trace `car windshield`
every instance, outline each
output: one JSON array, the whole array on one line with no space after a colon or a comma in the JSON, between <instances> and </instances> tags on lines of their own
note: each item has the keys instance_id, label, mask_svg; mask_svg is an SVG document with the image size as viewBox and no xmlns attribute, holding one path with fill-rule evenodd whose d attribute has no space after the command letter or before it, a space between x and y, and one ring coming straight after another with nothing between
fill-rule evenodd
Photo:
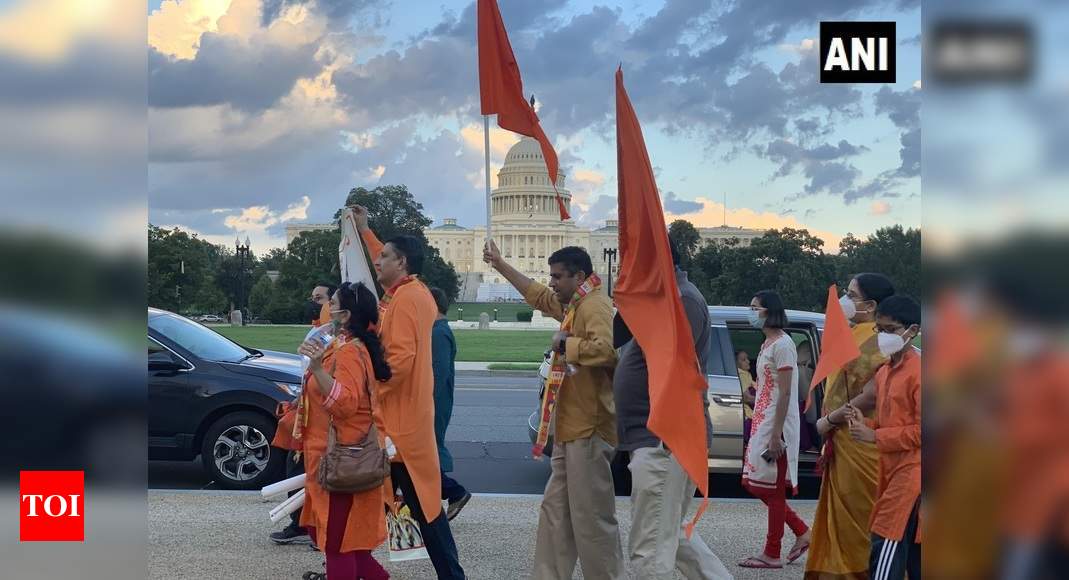
<instances>
[{"instance_id":1,"label":"car windshield","mask_svg":"<svg viewBox=\"0 0 1069 580\"><path fill-rule=\"evenodd\" d=\"M201 359L220 362L239 362L249 357L249 352L240 346L212 330L192 321L179 316L169 315L161 315L149 319L148 326Z\"/></svg>"}]
</instances>

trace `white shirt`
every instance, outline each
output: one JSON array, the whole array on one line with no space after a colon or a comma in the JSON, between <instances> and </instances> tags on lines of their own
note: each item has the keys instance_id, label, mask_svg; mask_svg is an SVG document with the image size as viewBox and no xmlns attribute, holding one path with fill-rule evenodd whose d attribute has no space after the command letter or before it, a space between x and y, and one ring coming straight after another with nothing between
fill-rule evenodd
<instances>
[{"instance_id":1,"label":"white shirt","mask_svg":"<svg viewBox=\"0 0 1069 580\"><path fill-rule=\"evenodd\" d=\"M797 471L799 450L800 416L798 405L798 384L799 378L796 345L787 333L772 341L766 340L762 346L757 361L756 399L752 421L750 441L744 460L743 477L753 485L764 487L774 487L777 479L777 462L766 462L760 455L769 447L777 406L782 402L788 406L782 432L788 462L787 485L796 488L798 482ZM778 370L791 370L790 397L780 400Z\"/></svg>"}]
</instances>

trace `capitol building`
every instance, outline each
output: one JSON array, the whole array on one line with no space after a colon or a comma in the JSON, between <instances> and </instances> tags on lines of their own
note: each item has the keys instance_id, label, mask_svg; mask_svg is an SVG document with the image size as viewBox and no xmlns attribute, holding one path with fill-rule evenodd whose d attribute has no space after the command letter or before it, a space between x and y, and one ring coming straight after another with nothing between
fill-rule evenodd
<instances>
[{"instance_id":1,"label":"capitol building","mask_svg":"<svg viewBox=\"0 0 1069 580\"><path fill-rule=\"evenodd\" d=\"M527 136L509 149L498 175L498 187L491 192L491 232L506 261L529 277L548 285L549 274L548 257L555 251L566 246L581 246L590 253L595 271L607 282L609 274L605 251L618 248L618 221L608 219L602 228L592 229L579 227L571 221L560 221L556 198L538 142ZM485 225L469 228L459 226L455 218L445 218L442 224L424 230L429 242L458 272L461 288L458 300L462 302L521 300L519 293L499 274L482 261L482 250L486 234ZM764 231L723 226L715 228L698 228L703 240L738 238L745 246L754 238L764 235ZM338 227L334 224L292 224L286 227L288 243L304 231ZM566 207L571 214L571 195L565 187L565 174L559 170L557 188ZM613 259L612 279L617 278L618 256Z\"/></svg>"}]
</instances>

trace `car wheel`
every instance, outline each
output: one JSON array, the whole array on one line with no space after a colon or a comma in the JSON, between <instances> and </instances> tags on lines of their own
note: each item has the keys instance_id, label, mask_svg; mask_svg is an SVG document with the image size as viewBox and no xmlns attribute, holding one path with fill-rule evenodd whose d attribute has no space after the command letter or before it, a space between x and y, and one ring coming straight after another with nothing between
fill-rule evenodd
<instances>
[{"instance_id":1,"label":"car wheel","mask_svg":"<svg viewBox=\"0 0 1069 580\"><path fill-rule=\"evenodd\" d=\"M226 415L214 422L205 434L201 450L204 467L215 482L224 489L258 489L279 479L284 467L285 453L270 446L277 424L262 415L251 412L234 412Z\"/></svg>"}]
</instances>

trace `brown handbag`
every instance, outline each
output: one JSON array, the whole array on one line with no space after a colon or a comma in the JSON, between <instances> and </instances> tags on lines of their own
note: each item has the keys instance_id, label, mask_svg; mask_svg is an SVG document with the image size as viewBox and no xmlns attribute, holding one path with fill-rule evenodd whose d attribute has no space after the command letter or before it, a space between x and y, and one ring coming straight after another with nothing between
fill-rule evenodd
<instances>
[{"instance_id":1,"label":"brown handbag","mask_svg":"<svg viewBox=\"0 0 1069 580\"><path fill-rule=\"evenodd\" d=\"M333 418L331 418L326 451L320 461L317 474L317 483L328 492L343 493L357 493L373 489L383 484L391 470L387 453L378 443L378 432L373 421L367 434L362 441L354 445L338 444ZM370 384L371 377L368 376L366 386ZM367 391L370 400L371 395L369 387Z\"/></svg>"}]
</instances>

